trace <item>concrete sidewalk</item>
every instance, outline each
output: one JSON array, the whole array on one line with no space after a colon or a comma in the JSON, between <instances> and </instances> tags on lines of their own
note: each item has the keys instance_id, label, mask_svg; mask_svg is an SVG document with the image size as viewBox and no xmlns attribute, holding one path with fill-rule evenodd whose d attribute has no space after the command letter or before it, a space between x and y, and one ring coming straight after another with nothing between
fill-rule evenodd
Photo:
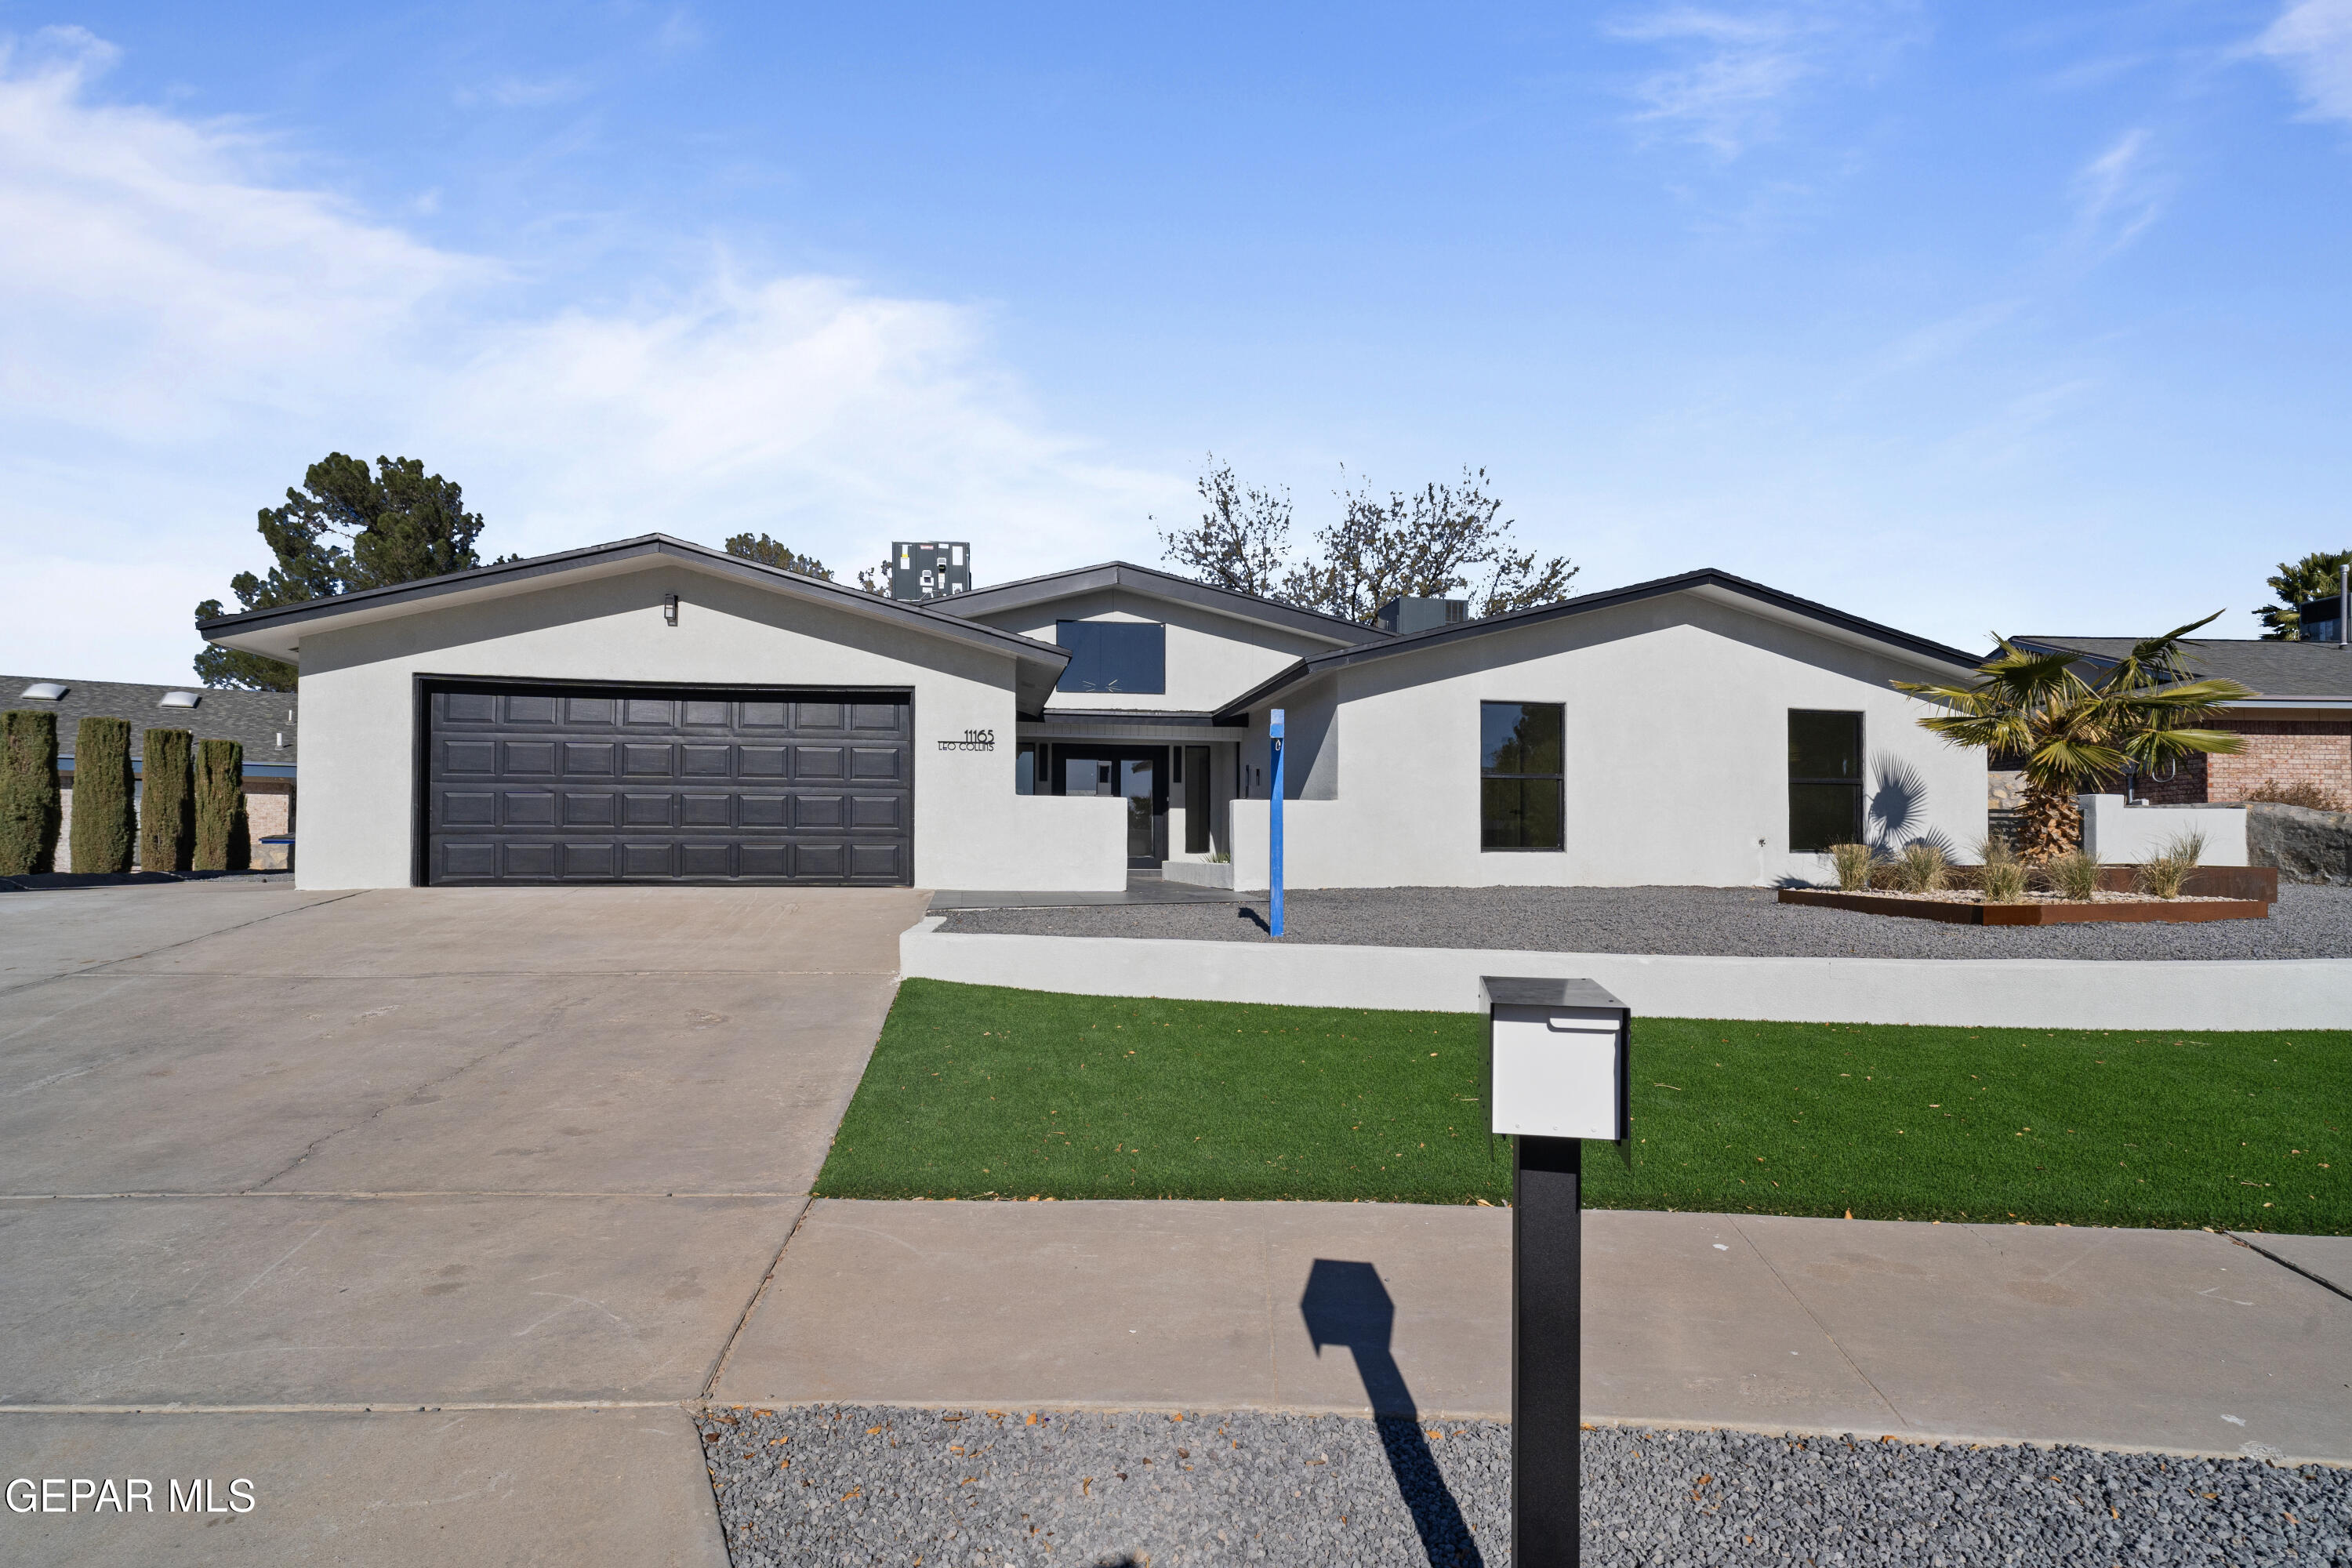
<instances>
[{"instance_id":1,"label":"concrete sidewalk","mask_svg":"<svg viewBox=\"0 0 2352 1568\"><path fill-rule=\"evenodd\" d=\"M1594 1420L2037 1441L2352 1461L2352 1300L2312 1278L2352 1279L2352 1238L2291 1237L2297 1271L2217 1234L1600 1212L1586 1216L1585 1413ZM1364 1265L1357 1320L1389 1323L1386 1350L1423 1416L1508 1415L1509 1213L1500 1209L1370 1205L1171 1203L948 1204L817 1201L805 1215L715 1387L721 1401L1274 1408L1360 1412L1370 1408L1358 1363L1301 1316L1302 1289L1318 1258Z\"/></svg>"}]
</instances>

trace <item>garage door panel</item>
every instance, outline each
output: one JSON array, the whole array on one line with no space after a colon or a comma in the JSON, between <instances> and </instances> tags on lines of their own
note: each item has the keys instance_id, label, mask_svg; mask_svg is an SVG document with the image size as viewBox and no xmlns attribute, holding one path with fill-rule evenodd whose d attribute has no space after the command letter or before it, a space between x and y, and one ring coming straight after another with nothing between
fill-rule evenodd
<instances>
[{"instance_id":1,"label":"garage door panel","mask_svg":"<svg viewBox=\"0 0 2352 1568\"><path fill-rule=\"evenodd\" d=\"M730 794L685 793L678 797L680 826L687 827L725 827L734 826L734 795Z\"/></svg>"},{"instance_id":2,"label":"garage door panel","mask_svg":"<svg viewBox=\"0 0 2352 1568\"><path fill-rule=\"evenodd\" d=\"M441 796L441 821L452 826L479 827L498 826L500 795L486 791L444 791Z\"/></svg>"},{"instance_id":3,"label":"garage door panel","mask_svg":"<svg viewBox=\"0 0 2352 1568\"><path fill-rule=\"evenodd\" d=\"M530 827L552 827L556 820L556 797L551 792L508 790L497 795L498 811L494 820L499 826Z\"/></svg>"},{"instance_id":4,"label":"garage door panel","mask_svg":"<svg viewBox=\"0 0 2352 1568\"><path fill-rule=\"evenodd\" d=\"M798 879L819 881L836 881L845 879L848 863L845 845L840 843L802 842L793 846L794 874Z\"/></svg>"},{"instance_id":5,"label":"garage door panel","mask_svg":"<svg viewBox=\"0 0 2352 1568\"><path fill-rule=\"evenodd\" d=\"M676 879L674 843L660 841L628 841L622 845L623 876L629 879L672 880Z\"/></svg>"},{"instance_id":6,"label":"garage door panel","mask_svg":"<svg viewBox=\"0 0 2352 1568\"><path fill-rule=\"evenodd\" d=\"M479 689L436 689L426 706L426 879L457 883L792 882L905 884L911 877L911 711L906 700L776 692L723 696L707 691L508 690L486 681Z\"/></svg>"},{"instance_id":7,"label":"garage door panel","mask_svg":"<svg viewBox=\"0 0 2352 1568\"><path fill-rule=\"evenodd\" d=\"M442 768L446 776L494 776L498 771L498 743L490 740L469 741L450 740L442 742L440 747Z\"/></svg>"},{"instance_id":8,"label":"garage door panel","mask_svg":"<svg viewBox=\"0 0 2352 1568\"><path fill-rule=\"evenodd\" d=\"M500 872L502 879L554 880L558 877L560 846L552 841L509 841L503 843Z\"/></svg>"},{"instance_id":9,"label":"garage door panel","mask_svg":"<svg viewBox=\"0 0 2352 1568\"><path fill-rule=\"evenodd\" d=\"M874 843L854 842L848 847L851 880L862 881L898 882L904 877L902 846L897 843Z\"/></svg>"},{"instance_id":10,"label":"garage door panel","mask_svg":"<svg viewBox=\"0 0 2352 1568\"><path fill-rule=\"evenodd\" d=\"M675 825L675 796L667 792L652 793L631 791L623 795L622 821L626 826L667 828Z\"/></svg>"},{"instance_id":11,"label":"garage door panel","mask_svg":"<svg viewBox=\"0 0 2352 1568\"><path fill-rule=\"evenodd\" d=\"M795 828L822 830L838 829L846 826L847 818L845 796L829 794L797 794L791 797L792 824Z\"/></svg>"},{"instance_id":12,"label":"garage door panel","mask_svg":"<svg viewBox=\"0 0 2352 1568\"><path fill-rule=\"evenodd\" d=\"M555 742L548 741L505 741L500 746L497 773L503 778L531 777L551 777L555 775L557 751Z\"/></svg>"}]
</instances>

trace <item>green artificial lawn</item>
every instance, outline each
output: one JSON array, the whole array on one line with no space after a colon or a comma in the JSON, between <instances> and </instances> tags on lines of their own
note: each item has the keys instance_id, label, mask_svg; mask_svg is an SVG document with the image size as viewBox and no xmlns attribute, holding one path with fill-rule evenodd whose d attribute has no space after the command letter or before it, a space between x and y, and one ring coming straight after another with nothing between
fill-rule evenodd
<instances>
[{"instance_id":1,"label":"green artificial lawn","mask_svg":"<svg viewBox=\"0 0 2352 1568\"><path fill-rule=\"evenodd\" d=\"M1632 1167L1607 1143L1586 1147L1587 1203L1601 1207L2352 1233L2352 1032L2135 1033L1638 1019L1633 1035ZM1501 1204L1509 1198L1509 1147L1483 1131L1483 1017L1080 996L914 980L904 983L817 1184L832 1197L1307 1199Z\"/></svg>"}]
</instances>

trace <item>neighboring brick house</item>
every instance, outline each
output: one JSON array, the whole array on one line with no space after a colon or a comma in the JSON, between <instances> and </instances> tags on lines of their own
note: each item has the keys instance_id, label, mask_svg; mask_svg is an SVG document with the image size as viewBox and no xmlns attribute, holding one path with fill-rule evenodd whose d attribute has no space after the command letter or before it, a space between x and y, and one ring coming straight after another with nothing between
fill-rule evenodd
<instances>
[{"instance_id":1,"label":"neighboring brick house","mask_svg":"<svg viewBox=\"0 0 2352 1568\"><path fill-rule=\"evenodd\" d=\"M297 698L292 694L0 675L0 708L50 711L56 715L64 823L60 830L56 869L69 871L72 763L79 721L86 717L110 717L129 721L134 773L143 761L144 732L151 729L186 729L196 740L226 739L242 742L250 837L257 846L263 837L293 832L297 767Z\"/></svg>"},{"instance_id":2,"label":"neighboring brick house","mask_svg":"<svg viewBox=\"0 0 2352 1568\"><path fill-rule=\"evenodd\" d=\"M2352 649L2336 643L2197 638L2188 643L2190 676L2232 679L2252 689L2257 695L2227 706L2226 715L2210 726L2244 736L2242 752L2186 759L2167 777L2142 777L2132 782L2137 797L2161 805L2239 802L2265 784L2310 786L2333 800L2336 810L2352 809ZM2077 650L2086 655L2086 678L2130 650L2134 639L2111 637L2020 637L2011 641L2028 651ZM2014 803L2000 798L2005 788L2014 792L2017 782L1997 757L1992 776L1996 807Z\"/></svg>"}]
</instances>

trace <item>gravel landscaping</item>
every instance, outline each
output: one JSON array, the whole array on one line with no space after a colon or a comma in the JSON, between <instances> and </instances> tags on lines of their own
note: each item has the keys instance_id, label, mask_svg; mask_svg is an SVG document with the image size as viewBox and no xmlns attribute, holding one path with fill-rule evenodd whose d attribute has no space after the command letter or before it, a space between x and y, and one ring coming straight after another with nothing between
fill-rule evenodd
<instances>
[{"instance_id":1,"label":"gravel landscaping","mask_svg":"<svg viewBox=\"0 0 2352 1568\"><path fill-rule=\"evenodd\" d=\"M831 1563L1177 1565L1260 1562L1287 1564L1507 1564L1508 1427L1494 1422L1416 1422L1279 1414L1076 1414L815 1406L709 1412L701 1426L733 1568ZM1857 1437L1776 1438L1738 1433L1599 1428L1584 1436L1585 1556L1593 1564L1809 1563L1967 1565L2352 1564L2352 1470L2063 1448L1932 1447Z\"/></svg>"},{"instance_id":2,"label":"gravel landscaping","mask_svg":"<svg viewBox=\"0 0 2352 1568\"><path fill-rule=\"evenodd\" d=\"M1772 889L1678 887L1536 889L1399 889L1297 891L1286 898L1286 941L1297 942L1719 956L1852 956L1879 958L2258 959L2352 958L2352 888L2284 884L2269 919L2198 923L2075 924L2039 927L1978 927L1780 904ZM946 931L1265 942L1263 899L1239 904L1147 904L964 910L946 916Z\"/></svg>"}]
</instances>

